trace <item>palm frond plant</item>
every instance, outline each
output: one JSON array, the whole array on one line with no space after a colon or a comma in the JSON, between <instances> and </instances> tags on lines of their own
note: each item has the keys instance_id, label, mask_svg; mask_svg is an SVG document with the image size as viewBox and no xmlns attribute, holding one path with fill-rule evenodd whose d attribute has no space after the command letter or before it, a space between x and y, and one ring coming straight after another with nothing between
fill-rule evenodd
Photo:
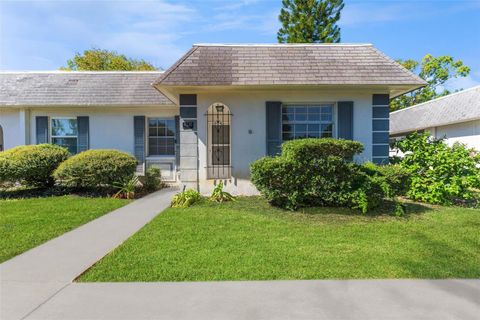
<instances>
[{"instance_id":1,"label":"palm frond plant","mask_svg":"<svg viewBox=\"0 0 480 320\"><path fill-rule=\"evenodd\" d=\"M134 199L135 195L136 188L139 182L138 178L135 174L133 176L120 182L115 182L113 185L118 191L115 193L114 198L130 199Z\"/></svg>"},{"instance_id":2,"label":"palm frond plant","mask_svg":"<svg viewBox=\"0 0 480 320\"><path fill-rule=\"evenodd\" d=\"M221 180L214 189L209 199L212 201L219 202L235 201L235 197L229 193L223 190L224 186L223 182Z\"/></svg>"}]
</instances>

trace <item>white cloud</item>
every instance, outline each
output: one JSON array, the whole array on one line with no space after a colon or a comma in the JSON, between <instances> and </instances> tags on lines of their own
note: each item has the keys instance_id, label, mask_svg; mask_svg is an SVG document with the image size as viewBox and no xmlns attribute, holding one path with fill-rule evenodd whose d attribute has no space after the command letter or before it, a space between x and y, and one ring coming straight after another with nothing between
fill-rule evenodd
<instances>
[{"instance_id":1,"label":"white cloud","mask_svg":"<svg viewBox=\"0 0 480 320\"><path fill-rule=\"evenodd\" d=\"M173 63L185 50L178 44L187 21L196 16L195 9L190 6L166 2L162 0L136 1L50 1L11 3L3 4L0 14L1 63L0 69L7 65L24 66L33 69L44 69L53 65L57 68L65 64L67 59L71 58L75 52L82 51L93 46L117 51L132 57L145 59L161 67L166 67Z\"/></svg>"},{"instance_id":2,"label":"white cloud","mask_svg":"<svg viewBox=\"0 0 480 320\"><path fill-rule=\"evenodd\" d=\"M448 90L453 91L461 89L467 89L476 86L480 85L480 79L476 79L470 75L466 76L468 77L463 77L455 78L451 79L445 83L445 86Z\"/></svg>"}]
</instances>

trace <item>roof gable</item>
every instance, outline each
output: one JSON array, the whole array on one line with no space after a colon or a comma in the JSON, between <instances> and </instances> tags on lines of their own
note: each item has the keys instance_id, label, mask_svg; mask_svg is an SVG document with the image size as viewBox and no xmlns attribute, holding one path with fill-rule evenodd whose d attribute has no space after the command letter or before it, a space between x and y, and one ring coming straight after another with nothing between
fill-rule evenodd
<instances>
[{"instance_id":1,"label":"roof gable","mask_svg":"<svg viewBox=\"0 0 480 320\"><path fill-rule=\"evenodd\" d=\"M237 85L330 85L334 84L375 85L411 85L415 88L425 85L424 81L385 55L369 44L276 44L274 45L196 45L176 63L157 79L155 85L176 86L214 86Z\"/></svg>"}]
</instances>

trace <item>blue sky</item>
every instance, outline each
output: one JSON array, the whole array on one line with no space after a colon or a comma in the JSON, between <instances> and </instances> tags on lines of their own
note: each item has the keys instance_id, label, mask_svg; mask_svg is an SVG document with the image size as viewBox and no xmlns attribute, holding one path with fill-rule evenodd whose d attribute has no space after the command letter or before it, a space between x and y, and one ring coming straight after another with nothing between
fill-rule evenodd
<instances>
[{"instance_id":1,"label":"blue sky","mask_svg":"<svg viewBox=\"0 0 480 320\"><path fill-rule=\"evenodd\" d=\"M135 58L142 58L161 68L167 68L195 43L211 42L244 43L275 43L279 23L277 19L282 0L206 0L172 1L167 0L135 1L44 1L0 0L0 70L53 70L61 66L77 52L93 47L115 50ZM466 1L410 1L362 1L346 0L340 23L342 30L342 42L369 42L393 58L409 58L420 59L424 54L442 55L447 54L464 61L472 70L470 77L449 83L452 88L466 88L480 84L480 0Z\"/></svg>"}]
</instances>

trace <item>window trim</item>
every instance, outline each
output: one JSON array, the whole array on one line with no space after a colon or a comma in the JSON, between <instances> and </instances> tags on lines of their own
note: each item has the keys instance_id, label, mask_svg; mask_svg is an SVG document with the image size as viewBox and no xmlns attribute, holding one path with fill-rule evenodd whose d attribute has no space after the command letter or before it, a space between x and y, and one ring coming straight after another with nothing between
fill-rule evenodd
<instances>
[{"instance_id":1,"label":"window trim","mask_svg":"<svg viewBox=\"0 0 480 320\"><path fill-rule=\"evenodd\" d=\"M176 130L180 129L175 127L174 136L172 137L174 141L174 150L173 154L165 155L152 155L150 154L149 133L149 121L150 119L161 120L170 120L174 122L175 124L175 117L166 117L146 116L145 119L145 137L146 157L151 159L158 158L172 158L176 157L176 152L175 147L177 143L176 134ZM165 136L165 138L169 137L170 136Z\"/></svg>"},{"instance_id":2,"label":"window trim","mask_svg":"<svg viewBox=\"0 0 480 320\"><path fill-rule=\"evenodd\" d=\"M338 136L338 128L337 121L338 117L337 113L338 109L337 106L337 102L327 101L324 101L320 102L286 102L282 103L281 108L282 106L281 130L281 134L282 142L289 141L291 140L284 140L283 137L283 107L286 106L306 106L306 107L310 106L314 106L331 105L332 107L332 122L331 122L333 127L332 130L332 138L337 138ZM317 122L317 123L321 125L322 121L321 120ZM309 122L305 122L306 125ZM324 125L326 123L324 122L323 122Z\"/></svg>"},{"instance_id":3,"label":"window trim","mask_svg":"<svg viewBox=\"0 0 480 320\"><path fill-rule=\"evenodd\" d=\"M76 145L77 151L75 154L79 153L78 152L78 124L77 117L75 116L51 116L49 117L48 126L48 140L50 144L54 144L53 141L54 138L75 138L77 146ZM56 119L64 119L73 120L77 121L77 134L74 136L61 136L55 135L54 137L52 130L53 130L52 121Z\"/></svg>"}]
</instances>

